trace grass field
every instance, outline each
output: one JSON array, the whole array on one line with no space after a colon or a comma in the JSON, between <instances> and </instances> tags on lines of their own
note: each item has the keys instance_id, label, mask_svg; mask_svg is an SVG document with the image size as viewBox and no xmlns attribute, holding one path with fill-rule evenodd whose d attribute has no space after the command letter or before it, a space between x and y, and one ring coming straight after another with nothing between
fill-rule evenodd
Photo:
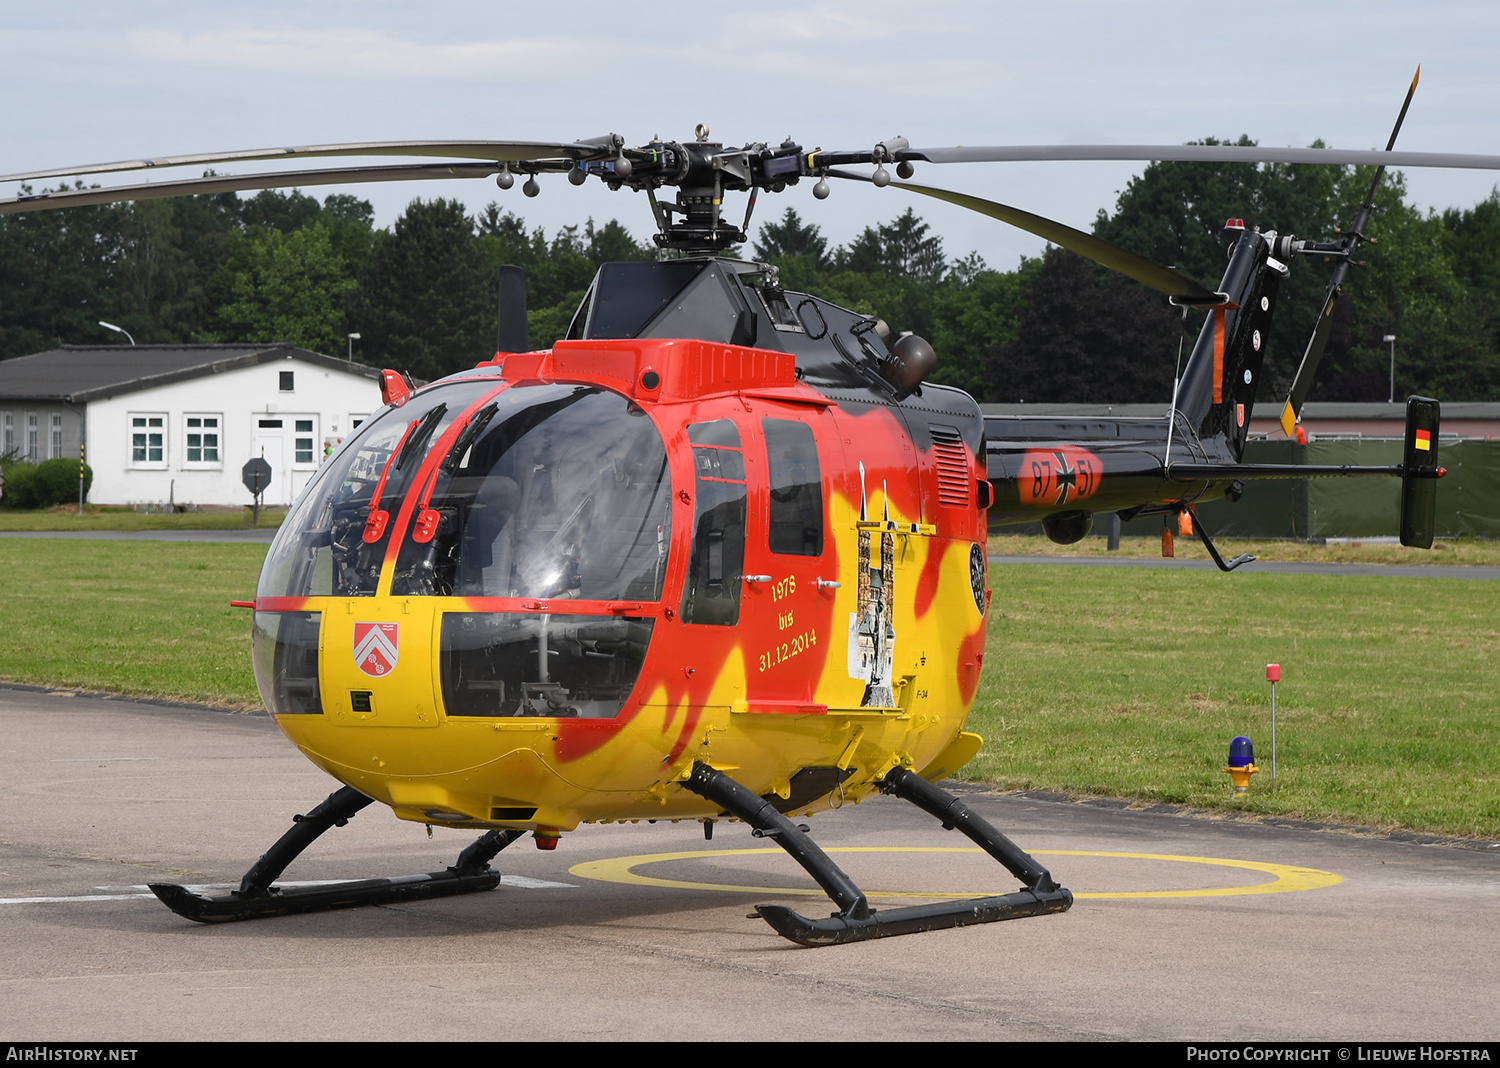
<instances>
[{"instance_id":1,"label":"grass field","mask_svg":"<svg viewBox=\"0 0 1500 1068\"><path fill-rule=\"evenodd\" d=\"M1468 539L1438 540L1429 551L1378 542L1338 542L1326 544L1277 540L1215 539L1215 543L1224 559L1246 552L1268 561L1391 564L1414 566L1500 566L1500 541ZM987 539L990 554L1071 557L1085 556L1143 558L1161 558L1160 537L1122 539L1119 551L1109 552L1103 537L1090 537L1072 545L1057 545L1043 537L997 534ZM1180 559L1209 560L1209 555L1195 536L1175 537L1174 556Z\"/></svg>"},{"instance_id":2,"label":"grass field","mask_svg":"<svg viewBox=\"0 0 1500 1068\"><path fill-rule=\"evenodd\" d=\"M135 512L129 509L86 505L81 516L74 505L64 505L44 510L22 512L0 507L0 532L121 530L126 531L157 530L211 530L249 528L252 516L249 510L227 509L187 513L153 514ZM286 513L286 508L261 509L257 527L272 530L279 526Z\"/></svg>"},{"instance_id":3,"label":"grass field","mask_svg":"<svg viewBox=\"0 0 1500 1068\"><path fill-rule=\"evenodd\" d=\"M250 611L229 607L229 600L251 598L267 546L199 543L128 542L0 538L6 626L0 632L0 679L191 701L244 708L260 708L249 659Z\"/></svg>"},{"instance_id":4,"label":"grass field","mask_svg":"<svg viewBox=\"0 0 1500 1068\"><path fill-rule=\"evenodd\" d=\"M1493 762L1500 747L1500 585L1496 581L1270 574L992 565L989 585L994 590L985 674L970 725L987 743L964 774L999 784L1424 829L1500 837L1500 773ZM1231 736L1250 735L1262 770L1246 798L1234 800L1224 768ZM1283 665L1277 690L1278 790L1270 792L1270 690L1263 671L1271 661Z\"/></svg>"},{"instance_id":5,"label":"grass field","mask_svg":"<svg viewBox=\"0 0 1500 1068\"><path fill-rule=\"evenodd\" d=\"M1004 785L1500 838L1500 716L1500 582L1478 580L1286 575L1169 570L994 565L992 619L984 679L970 724L987 742L964 775ZM265 546L0 539L7 626L0 631L0 679L244 707L259 707L249 660L249 613L227 605L252 594ZM1223 771L1230 737L1241 732L1253 738L1261 772L1247 798L1235 800ZM1268 661L1284 666L1278 690L1278 791L1271 793Z\"/></svg>"}]
</instances>

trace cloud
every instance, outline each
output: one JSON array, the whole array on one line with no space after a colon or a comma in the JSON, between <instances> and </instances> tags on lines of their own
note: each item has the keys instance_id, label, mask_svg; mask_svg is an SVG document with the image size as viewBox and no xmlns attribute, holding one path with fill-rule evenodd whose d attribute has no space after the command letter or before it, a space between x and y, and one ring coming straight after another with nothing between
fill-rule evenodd
<instances>
[{"instance_id":1,"label":"cloud","mask_svg":"<svg viewBox=\"0 0 1500 1068\"><path fill-rule=\"evenodd\" d=\"M534 76L557 70L560 64L577 62L588 44L560 37L528 37L449 41L423 41L364 29L331 27L322 29L226 29L195 33L165 29L138 30L127 33L123 47L133 60L162 67L203 66L246 73L307 72L398 78L467 78L494 73L508 78Z\"/></svg>"},{"instance_id":2,"label":"cloud","mask_svg":"<svg viewBox=\"0 0 1500 1068\"><path fill-rule=\"evenodd\" d=\"M858 16L825 6L775 12L758 9L752 14L732 14L725 17L724 27L746 42L754 41L758 44L823 42L838 45L892 38L895 32L890 22L880 19Z\"/></svg>"}]
</instances>

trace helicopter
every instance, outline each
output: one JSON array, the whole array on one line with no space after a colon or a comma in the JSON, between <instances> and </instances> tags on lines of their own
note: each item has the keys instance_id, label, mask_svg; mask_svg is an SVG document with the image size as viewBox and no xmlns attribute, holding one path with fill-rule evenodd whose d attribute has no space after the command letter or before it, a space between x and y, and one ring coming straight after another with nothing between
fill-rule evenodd
<instances>
[{"instance_id":1,"label":"helicopter","mask_svg":"<svg viewBox=\"0 0 1500 1068\"><path fill-rule=\"evenodd\" d=\"M1247 479L1363 475L1402 479L1402 543L1431 546L1440 405L1410 397L1402 465L1323 468L1241 462L1279 282L1300 255L1334 260L1334 277L1282 416L1294 429L1385 166L1500 166L1497 159L1393 151L1411 90L1384 153L1202 146L1055 146L919 149L898 136L859 150L809 150L793 142L726 147L700 126L693 141L629 144L618 134L572 142L382 142L165 157L5 176L7 182L283 158L401 156L444 161L289 171L26 194L0 202L0 214L196 193L421 178L485 179L535 196L541 174L644 192L656 224L660 259L601 266L562 340L537 352L527 337L524 276L514 267L500 273L497 352L470 369L420 387L394 369L381 372L383 406L343 443L303 491L271 544L253 601L252 656L259 691L276 724L311 761L345 785L305 815L246 872L237 891L216 897L169 883L150 887L174 913L207 924L495 889L494 857L527 835L545 850L583 823L697 821L709 839L720 820L738 820L786 851L825 891L838 911L823 919L771 904L756 909L778 934L803 945L825 945L1067 911L1074 898L1046 869L939 783L969 762L983 742L964 725L980 681L991 595L985 549L987 521L1037 519L1055 541L1082 539L1097 512L1188 517L1197 502L1238 494ZM925 340L781 283L775 267L724 255L745 240L757 197L810 179L819 200L835 178L944 199L1038 234L1210 314L1160 420L1010 421L991 437L977 403L962 391L926 381L938 357ZM917 164L1072 158L1375 163L1378 173L1352 227L1329 243L1233 226L1228 268L1216 289L1095 237L1003 204L911 182ZM796 820L880 793L905 799L972 840L1020 881L1021 889L985 898L878 910ZM303 887L276 885L286 867L321 835L377 801L405 820L481 832L444 871ZM749 194L743 222L724 215L725 193ZM1225 571L1250 559L1224 561L1199 523L1192 527Z\"/></svg>"}]
</instances>

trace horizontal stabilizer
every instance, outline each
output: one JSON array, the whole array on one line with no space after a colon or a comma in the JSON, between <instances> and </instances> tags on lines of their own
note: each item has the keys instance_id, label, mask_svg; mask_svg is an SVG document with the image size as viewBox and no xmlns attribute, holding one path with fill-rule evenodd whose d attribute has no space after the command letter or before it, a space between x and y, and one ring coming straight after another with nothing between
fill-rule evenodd
<instances>
[{"instance_id":1,"label":"horizontal stabilizer","mask_svg":"<svg viewBox=\"0 0 1500 1068\"><path fill-rule=\"evenodd\" d=\"M1167 474L1170 479L1182 481L1232 479L1246 480L1297 479L1328 477L1404 477L1407 472L1403 465L1364 466L1354 465L1246 464L1175 462L1169 465ZM1425 475L1420 471L1413 474L1413 478L1421 478ZM1434 472L1424 476L1430 478L1440 477Z\"/></svg>"}]
</instances>

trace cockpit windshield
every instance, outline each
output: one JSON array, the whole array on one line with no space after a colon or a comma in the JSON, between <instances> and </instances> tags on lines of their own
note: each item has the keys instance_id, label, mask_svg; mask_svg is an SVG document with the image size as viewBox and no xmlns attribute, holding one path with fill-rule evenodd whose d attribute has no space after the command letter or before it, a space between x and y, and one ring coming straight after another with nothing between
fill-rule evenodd
<instances>
[{"instance_id":1,"label":"cockpit windshield","mask_svg":"<svg viewBox=\"0 0 1500 1068\"><path fill-rule=\"evenodd\" d=\"M551 385L508 389L475 415L434 473L426 529L420 521L399 551L392 590L397 595L659 600L670 539L670 481L664 444L652 421L624 397L591 386Z\"/></svg>"},{"instance_id":2,"label":"cockpit windshield","mask_svg":"<svg viewBox=\"0 0 1500 1068\"><path fill-rule=\"evenodd\" d=\"M492 379L462 381L421 392L404 406L383 411L330 460L288 517L272 547L258 590L258 596L366 596L375 594L392 535L401 537L392 584L394 595L660 600L670 536L670 480L664 443L650 418L621 395L579 385L543 385L502 388ZM404 504L410 516L398 532Z\"/></svg>"}]
</instances>

